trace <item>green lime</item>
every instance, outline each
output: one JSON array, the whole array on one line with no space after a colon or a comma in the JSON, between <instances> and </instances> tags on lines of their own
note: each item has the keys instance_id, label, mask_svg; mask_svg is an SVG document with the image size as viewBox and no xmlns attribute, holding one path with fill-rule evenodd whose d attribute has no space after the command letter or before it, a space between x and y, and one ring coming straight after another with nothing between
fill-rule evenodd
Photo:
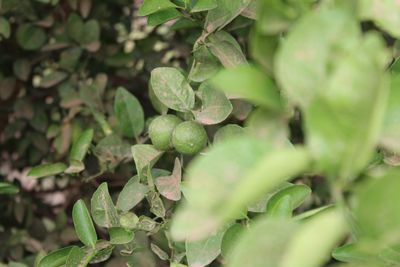
<instances>
[{"instance_id":1,"label":"green lime","mask_svg":"<svg viewBox=\"0 0 400 267\"><path fill-rule=\"evenodd\" d=\"M175 115L168 114L159 116L152 121L149 127L149 135L151 140L154 147L160 150L167 150L172 148L171 141L172 133L176 126L183 121Z\"/></svg>"},{"instance_id":2,"label":"green lime","mask_svg":"<svg viewBox=\"0 0 400 267\"><path fill-rule=\"evenodd\" d=\"M191 155L195 154L199 152L206 146L207 142L207 134L203 126L195 122L191 121L187 121L178 125L173 132L172 137L172 143L175 149L179 152L183 154Z\"/></svg>"}]
</instances>

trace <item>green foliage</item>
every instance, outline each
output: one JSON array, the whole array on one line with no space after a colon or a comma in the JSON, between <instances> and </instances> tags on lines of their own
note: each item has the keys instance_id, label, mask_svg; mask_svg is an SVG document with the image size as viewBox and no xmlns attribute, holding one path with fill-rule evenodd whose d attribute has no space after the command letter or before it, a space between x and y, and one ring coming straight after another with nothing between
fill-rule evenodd
<instances>
[{"instance_id":1,"label":"green foliage","mask_svg":"<svg viewBox=\"0 0 400 267\"><path fill-rule=\"evenodd\" d=\"M72 212L72 216L74 224L75 230L81 242L88 246L94 247L97 240L97 235L91 218L88 210L83 200L81 199L74 204Z\"/></svg>"},{"instance_id":2,"label":"green foliage","mask_svg":"<svg viewBox=\"0 0 400 267\"><path fill-rule=\"evenodd\" d=\"M146 0L142 1L44 0L0 0L0 144L1 148L0 179L0 266L87 266L200 267L204 266L323 267L327 266L372 267L398 266L400 262L400 213L398 207L400 132L399 36L400 6L395 0L298 0Z\"/></svg>"},{"instance_id":3,"label":"green foliage","mask_svg":"<svg viewBox=\"0 0 400 267\"><path fill-rule=\"evenodd\" d=\"M114 105L114 109L115 113L120 125L123 134L128 137L136 137L140 135L144 128L144 117L143 110L139 102L136 97L130 94L125 88L119 87L116 93Z\"/></svg>"}]
</instances>

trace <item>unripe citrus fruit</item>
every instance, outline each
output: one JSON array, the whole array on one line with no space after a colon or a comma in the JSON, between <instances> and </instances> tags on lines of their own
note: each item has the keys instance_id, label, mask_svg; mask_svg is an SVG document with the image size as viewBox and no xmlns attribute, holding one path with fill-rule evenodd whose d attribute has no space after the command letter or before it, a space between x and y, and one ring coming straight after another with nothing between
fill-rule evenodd
<instances>
[{"instance_id":1,"label":"unripe citrus fruit","mask_svg":"<svg viewBox=\"0 0 400 267\"><path fill-rule=\"evenodd\" d=\"M183 121L175 115L168 114L159 116L152 121L149 127L149 135L151 140L154 147L160 150L167 150L170 148L172 148L171 141L172 134L175 127Z\"/></svg>"},{"instance_id":2,"label":"unripe citrus fruit","mask_svg":"<svg viewBox=\"0 0 400 267\"><path fill-rule=\"evenodd\" d=\"M203 126L195 122L191 121L187 121L178 125L173 132L172 139L172 143L175 149L180 153L184 154L191 155L195 154L199 152L206 146L207 142L207 134Z\"/></svg>"}]
</instances>

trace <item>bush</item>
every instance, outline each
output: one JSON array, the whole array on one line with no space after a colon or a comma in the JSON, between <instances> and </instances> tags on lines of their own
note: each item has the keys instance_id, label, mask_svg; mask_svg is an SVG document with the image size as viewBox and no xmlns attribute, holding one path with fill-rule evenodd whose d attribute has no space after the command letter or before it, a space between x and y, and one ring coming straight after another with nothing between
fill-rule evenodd
<instances>
[{"instance_id":1,"label":"bush","mask_svg":"<svg viewBox=\"0 0 400 267\"><path fill-rule=\"evenodd\" d=\"M398 127L400 103L398 72L400 6L396 1L360 0L355 1L321 0L284 1L280 0L174 0L115 1L66 0L2 0L0 4L0 84L1 130L0 207L0 258L4 266L145 266L197 267L206 266L250 267L398 266L400 213L397 205L400 173L397 154L400 150L400 131Z\"/></svg>"}]
</instances>

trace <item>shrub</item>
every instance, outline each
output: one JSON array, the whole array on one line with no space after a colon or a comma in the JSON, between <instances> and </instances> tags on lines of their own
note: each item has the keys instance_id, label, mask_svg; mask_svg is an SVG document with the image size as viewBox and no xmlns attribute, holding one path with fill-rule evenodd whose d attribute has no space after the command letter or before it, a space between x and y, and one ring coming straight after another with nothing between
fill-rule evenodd
<instances>
[{"instance_id":1,"label":"shrub","mask_svg":"<svg viewBox=\"0 0 400 267\"><path fill-rule=\"evenodd\" d=\"M143 2L74 0L64 1L25 1L7 0L1 3L0 20L1 51L0 66L1 107L5 113L1 138L3 162L0 175L4 178L0 185L2 214L0 258L10 266L136 266L200 267L205 266L251 267L398 266L400 213L397 206L399 177L398 160L400 133L397 116L400 105L397 61L400 15L400 5L395 1L296 0L147 0Z\"/></svg>"}]
</instances>

